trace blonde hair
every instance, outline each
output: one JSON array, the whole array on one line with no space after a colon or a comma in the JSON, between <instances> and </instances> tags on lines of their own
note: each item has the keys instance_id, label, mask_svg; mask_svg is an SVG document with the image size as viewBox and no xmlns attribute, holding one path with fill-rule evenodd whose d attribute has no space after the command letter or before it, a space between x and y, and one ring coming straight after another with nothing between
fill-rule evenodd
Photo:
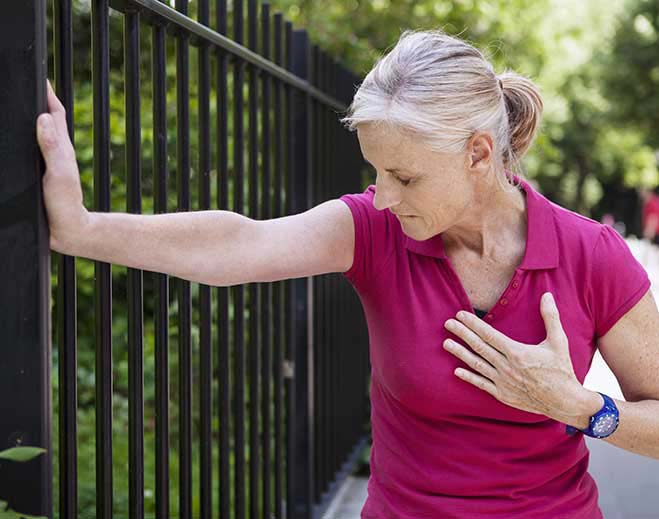
<instances>
[{"instance_id":1,"label":"blonde hair","mask_svg":"<svg viewBox=\"0 0 659 519\"><path fill-rule=\"evenodd\" d=\"M345 117L340 120L353 132L360 124L368 122L389 124L428 143L433 150L440 152L463 152L474 131L488 131L494 140L494 172L504 190L511 185L506 170L522 175L521 160L534 140L541 118L543 103L538 88L530 79L508 70L498 76L490 63L480 51L465 41L436 30L405 30L394 48L378 60L359 87Z\"/></svg>"}]
</instances>

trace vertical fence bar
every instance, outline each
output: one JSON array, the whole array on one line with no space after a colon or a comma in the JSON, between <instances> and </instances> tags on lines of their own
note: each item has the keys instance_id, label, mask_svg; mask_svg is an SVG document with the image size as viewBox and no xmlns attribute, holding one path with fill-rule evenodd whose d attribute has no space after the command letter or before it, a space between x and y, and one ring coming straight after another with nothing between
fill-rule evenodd
<instances>
[{"instance_id":1,"label":"vertical fence bar","mask_svg":"<svg viewBox=\"0 0 659 519\"><path fill-rule=\"evenodd\" d=\"M325 403L326 398L327 358L330 348L326 340L327 324L327 289L329 276L322 276L319 281L319 290L316 294L316 303L319 309L319 318L316 328L318 332L318 346L316 351L318 368L318 376L316 380L317 394L317 436L316 463L317 467L316 474L316 483L320 493L326 488L327 480L325 476L326 470L327 435L327 415ZM316 122L317 128L317 180L320 200L328 199L326 185L328 177L326 169L327 154L325 149L326 131L326 109L323 104L319 102ZM321 91L325 92L324 61L324 52L319 48L316 63L317 70L317 85Z\"/></svg>"},{"instance_id":2,"label":"vertical fence bar","mask_svg":"<svg viewBox=\"0 0 659 519\"><path fill-rule=\"evenodd\" d=\"M274 509L275 519L283 519L283 475L284 470L283 449L283 418L284 394L283 368L284 360L284 345L283 336L285 329L283 296L285 295L285 281L275 283L273 293L273 341L274 373ZM283 127L284 123L283 102L284 87L281 80L276 80L274 95L274 127L276 131L274 137L274 217L283 217L282 178L284 143L283 141L285 133ZM283 17L281 11L274 14L274 63L283 67L283 50L282 33Z\"/></svg>"},{"instance_id":3,"label":"vertical fence bar","mask_svg":"<svg viewBox=\"0 0 659 519\"><path fill-rule=\"evenodd\" d=\"M168 517L170 503L169 486L169 371L168 366L169 332L169 275L153 272L155 287L155 366L156 462L155 485L156 517ZM153 92L153 143L154 213L159 214L168 212L168 199L167 194L168 178L167 127L167 105L165 28L157 23L152 30L152 70Z\"/></svg>"},{"instance_id":4,"label":"vertical fence bar","mask_svg":"<svg viewBox=\"0 0 659 519\"><path fill-rule=\"evenodd\" d=\"M218 387L219 425L219 513L220 519L229 519L231 506L230 475L230 388L231 379L230 356L229 287L218 287L218 309L219 376ZM218 165L217 186L218 208L224 210L229 209L228 192L228 86L227 82L229 56L219 48L217 54L217 157ZM227 35L227 9L226 0L218 0L216 8L216 21L217 31L223 35Z\"/></svg>"},{"instance_id":5,"label":"vertical fence bar","mask_svg":"<svg viewBox=\"0 0 659 519\"><path fill-rule=\"evenodd\" d=\"M271 479L272 469L271 458L272 454L271 445L271 413L272 395L271 390L272 368L272 328L271 324L273 299L273 283L267 283L262 288L261 314L262 318L262 351L263 355L262 378L262 406L261 410L263 427L262 440L263 465L262 490L263 494L262 507L262 517L271 518ZM263 173L262 186L263 202L261 219L269 219L273 218L271 206L271 143L270 108L271 86L271 79L269 73L262 73L262 147ZM270 28L271 20L269 3L262 3L261 26L262 41L261 54L265 59L270 60L270 37L271 33Z\"/></svg>"},{"instance_id":6,"label":"vertical fence bar","mask_svg":"<svg viewBox=\"0 0 659 519\"><path fill-rule=\"evenodd\" d=\"M327 364L327 358L329 347L326 341L327 320L326 316L327 308L326 301L328 280L330 276L320 276L318 283L318 290L315 294L315 303L318 308L318 318L315 324L317 332L316 363L317 363L315 384L316 404L316 448L315 452L316 476L316 501L320 499L326 487L325 470L326 470L325 455L327 448L327 421L326 408L324 403L326 396L325 388ZM327 181L326 163L327 159L325 147L326 132L325 131L326 109L323 103L318 103L315 117L316 153L316 166L317 202L328 200L326 185ZM324 92L324 54L322 48L318 48L314 61L316 72L316 80L317 88Z\"/></svg>"},{"instance_id":7,"label":"vertical fence bar","mask_svg":"<svg viewBox=\"0 0 659 519\"><path fill-rule=\"evenodd\" d=\"M359 377L366 373L367 357L355 359L353 349L347 346L360 340L359 332L337 328L338 323L356 323L352 304L339 304L351 295L338 275L320 279L309 278L249 287L249 480L245 480L245 403L244 286L234 286L234 401L230 400L229 288L219 287L218 321L220 328L218 402L220 419L219 516L230 517L230 409L233 402L235 462L234 482L235 516L243 519L247 513L245 487L249 484L249 516L269 516L274 493L274 517L308 517L359 436L360 430L354 418L362 412ZM244 183L244 59L233 58L234 211L258 219L299 213L352 185L345 177L335 179L331 171L350 171L356 164L357 149L336 123L333 110L282 80L275 80L273 129L270 125L270 75L248 64L248 132L249 183ZM96 423L97 517L112 517L112 420L111 265L96 261ZM142 271L129 268L129 517L144 517L143 372ZM92 7L94 119L94 210L110 211L109 132L109 0L94 0ZM274 22L274 59L297 76L345 103L350 74L341 64L310 45L306 31L297 31L277 13ZM191 293L189 281L177 280L179 317L179 517L192 516L192 420ZM125 15L126 150L127 164L127 211L141 214L139 16L130 3L116 2ZM160 515L169 515L168 472L168 389L167 350L168 276L157 275L158 303L156 322L156 506ZM200 516L212 517L212 413L211 294L209 286L200 286ZM157 18L147 18L153 25L154 198L155 212L167 212L166 32ZM190 211L190 142L189 31L175 27L177 78L177 210ZM210 48L199 39L199 209L210 209ZM61 407L62 450L75 441L75 320L61 318L61 378L73 377L73 385L62 386ZM218 66L218 206L228 209L228 54L217 48ZM64 26L72 14L69 0L57 0L60 44L58 87L68 107L73 105L71 85L71 33ZM258 53L258 3L248 0L248 48ZM75 515L76 488L63 482L61 516ZM264 4L261 25L264 58L270 59L270 4ZM234 1L234 41L243 44L243 0ZM75 275L58 294L61 313L75 300ZM217 0L217 31L226 35L226 1ZM209 26L209 0L200 0L197 10L199 23ZM75 455L62 460L62 476L75 475ZM274 405L274 474L271 480L271 410ZM76 269L72 258L62 258L62 278ZM270 131L274 131L274 180L270 175ZM188 0L176 0L176 9L187 16ZM284 418L287 442L285 471L282 447ZM274 370L274 395L269 385ZM250 199L243 203L246 186ZM349 380L339 385L339 375Z\"/></svg>"},{"instance_id":8,"label":"vertical fence bar","mask_svg":"<svg viewBox=\"0 0 659 519\"><path fill-rule=\"evenodd\" d=\"M134 519L144 518L144 448L143 355L142 270L129 268L127 281L128 301L128 360L129 420L129 518ZM126 127L127 213L141 214L141 130L140 107L140 17L138 12L126 12L124 19L124 43L125 61L124 66Z\"/></svg>"},{"instance_id":9,"label":"vertical fence bar","mask_svg":"<svg viewBox=\"0 0 659 519\"><path fill-rule=\"evenodd\" d=\"M249 402L250 417L249 422L249 479L250 519L259 519L259 423L260 345L261 340L259 322L260 294L260 284L252 281L249 285L250 356L249 363L250 367L249 384L250 393ZM258 70L253 66L248 66L249 94L249 200L249 216L257 221L260 217L258 205L259 205L258 179L259 175L258 108L259 97L258 86ZM257 53L257 0L248 0L248 48Z\"/></svg>"},{"instance_id":10,"label":"vertical fence bar","mask_svg":"<svg viewBox=\"0 0 659 519\"><path fill-rule=\"evenodd\" d=\"M77 407L77 327L76 310L77 306L76 287L76 262L75 257L59 254L57 265L58 278L57 285L57 321L59 410L58 421L59 425L58 438L59 470L59 514L61 519L76 519L78 515L77 506L77 425L76 417ZM75 144L73 121L74 106L73 91L73 80L72 9L71 0L57 0L54 5L54 60L56 92L66 110L67 127L71 141Z\"/></svg>"},{"instance_id":11,"label":"vertical fence bar","mask_svg":"<svg viewBox=\"0 0 659 519\"><path fill-rule=\"evenodd\" d=\"M322 278L322 292L320 299L322 325L319 325L321 333L320 370L321 375L318 384L320 396L318 407L318 415L321 420L321 437L322 447L316 456L320 467L319 474L321 489L326 490L330 480L328 474L328 456L330 445L329 426L331 422L328 400L330 396L328 388L332 345L329 341L329 309L331 285L332 279L335 275L331 274ZM333 175L330 166L330 161L333 151L329 146L329 138L328 123L333 112L321 104L319 126L319 163L318 178L321 185L322 198L325 200L331 198L329 186ZM319 84L323 92L327 93L326 62L326 54L322 49L319 53L318 71L319 75Z\"/></svg>"},{"instance_id":12,"label":"vertical fence bar","mask_svg":"<svg viewBox=\"0 0 659 519\"><path fill-rule=\"evenodd\" d=\"M295 447L295 417L296 411L295 400L294 368L295 350L293 341L295 334L295 324L294 320L295 310L293 302L293 280L286 280L284 302L285 312L284 320L285 324L286 365L285 404L284 408L286 425L286 519L292 519L294 512L294 498L295 494L294 483ZM286 83L285 87L286 115L286 171L285 192L286 196L285 213L292 214L294 205L292 193L293 179L292 164L294 160L294 153L292 133L294 128L293 117L293 99L294 89ZM284 25L285 37L285 44L286 68L292 72L292 50L293 30L291 22L286 21Z\"/></svg>"},{"instance_id":13,"label":"vertical fence bar","mask_svg":"<svg viewBox=\"0 0 659 519\"><path fill-rule=\"evenodd\" d=\"M98 519L112 519L113 494L112 465L112 292L111 264L95 261L95 318L96 340L96 488L96 515ZM110 128L109 105L109 11L108 0L93 0L92 5L92 74L94 111L93 120L94 152L94 210L98 212L110 212Z\"/></svg>"},{"instance_id":14,"label":"vertical fence bar","mask_svg":"<svg viewBox=\"0 0 659 519\"><path fill-rule=\"evenodd\" d=\"M179 514L182 519L190 519L192 515L192 408L191 315L191 291L190 282L178 278L179 360L179 480ZM176 43L177 79L177 171L178 211L190 211L190 125L189 52L189 35L182 31L177 34ZM188 11L188 0L176 0L176 10L186 15Z\"/></svg>"},{"instance_id":15,"label":"vertical fence bar","mask_svg":"<svg viewBox=\"0 0 659 519\"><path fill-rule=\"evenodd\" d=\"M325 432L325 479L330 482L333 478L332 454L334 444L332 430L334 419L332 412L332 382L334 351L334 322L332 321L333 313L332 309L334 289L338 279L337 275L327 277L327 293L325 297L326 301L325 341L328 346L325 361L327 367L325 371L325 397L323 411L327 418ZM336 148L333 141L335 124L334 111L327 109L325 115L327 158L326 170L328 197L332 198L336 192L334 188L336 181L334 158L336 157ZM324 91L330 93L329 82L330 78L329 61L329 56L323 52L323 63Z\"/></svg>"},{"instance_id":16,"label":"vertical fence bar","mask_svg":"<svg viewBox=\"0 0 659 519\"><path fill-rule=\"evenodd\" d=\"M290 337L294 362L294 441L288 446L295 451L291 453L293 462L288 474L293 478L291 487L293 500L289 509L289 518L308 518L312 512L313 476L313 352L312 348L313 326L313 286L310 278L291 280L292 328L295 334ZM291 176L288 194L292 202L291 212L296 214L304 211L310 207L311 197L312 161L310 134L312 128L310 96L306 93L296 91L289 111L292 125L291 142L292 161L289 167ZM310 74L310 47L307 32L303 30L293 31L291 71L302 79L308 79Z\"/></svg>"},{"instance_id":17,"label":"vertical fence bar","mask_svg":"<svg viewBox=\"0 0 659 519\"><path fill-rule=\"evenodd\" d=\"M340 383L338 396L340 425L339 430L341 434L340 455L340 467L342 467L351 446L347 443L350 424L349 415L346 408L346 397L348 384ZM349 364L352 360L347 350L348 332L342 327L338 343L339 356L338 363L341 371L339 375L341 381L346 377L349 371ZM333 63L335 70L336 77L335 94L335 98L339 96L341 83L339 62L334 58ZM347 322L348 316L346 309L346 303L339 305L339 323ZM346 301L348 294L346 290L346 282L340 281L339 301ZM346 134L339 126L338 135L338 147L345 145ZM345 155L341 154L337 159L337 167L342 168L346 167ZM345 189L345 182L343 186Z\"/></svg>"},{"instance_id":18,"label":"vertical fence bar","mask_svg":"<svg viewBox=\"0 0 659 519\"><path fill-rule=\"evenodd\" d=\"M318 400L321 396L318 386L320 379L319 365L321 344L320 337L320 314L321 308L320 301L321 293L320 289L321 279L320 275L312 277L314 302L313 307L313 321L314 325L312 338L313 350L313 366L312 370L314 387L313 392L314 399L313 404L313 410L319 409ZM311 206L317 205L321 199L320 188L320 178L318 178L318 171L320 154L318 152L320 134L319 129L320 113L320 103L315 99L310 99L313 125L310 146L311 150L312 171L315 177L311 181ZM312 497L314 504L320 500L320 483L321 479L318 472L323 465L319 462L318 456L322 449L321 439L322 435L320 428L322 420L320 416L315 416L313 426L313 437L315 441L314 482ZM318 70L319 60L319 48L317 44L312 44L310 51L312 56L309 78L309 83L319 89L319 74Z\"/></svg>"},{"instance_id":19,"label":"vertical fence bar","mask_svg":"<svg viewBox=\"0 0 659 519\"><path fill-rule=\"evenodd\" d=\"M331 474L335 474L339 468L341 463L340 457L339 436L339 415L340 409L338 401L338 393L340 389L339 369L340 369L338 348L332 347L332 354L331 413L332 418L331 422L332 436L332 467ZM332 297L332 321L330 327L332 331L332 335L331 344L334 346L340 343L340 331L338 314L340 307L340 286L341 280L334 276L333 282ZM335 75L331 57L328 57L328 65L329 80L328 91L332 97L335 93ZM331 149L338 149L337 137L339 133L339 128L335 121L332 124L332 133L330 141ZM337 153L332 155L332 171L337 171L338 165ZM334 182L334 192L339 193L338 178Z\"/></svg>"},{"instance_id":20,"label":"vertical fence bar","mask_svg":"<svg viewBox=\"0 0 659 519\"><path fill-rule=\"evenodd\" d=\"M235 285L234 290L234 365L235 369L234 414L235 440L234 439L235 459L235 513L237 518L244 519L245 515L245 415L244 411L245 401L245 360L244 337L244 285ZM244 191L243 102L244 62L239 59L234 59L234 94L233 98L234 132L233 136L234 150L234 212L244 214ZM233 6L234 42L243 44L243 0L235 0Z\"/></svg>"},{"instance_id":21,"label":"vertical fence bar","mask_svg":"<svg viewBox=\"0 0 659 519\"><path fill-rule=\"evenodd\" d=\"M0 350L0 363L3 375L0 379L0 450L20 446L33 446L47 449L46 453L24 464L4 461L0 464L0 497L8 502L12 509L31 514L52 514L51 381L50 266L48 226L44 210L41 187L43 164L36 145L36 117L46 110L46 3L39 1L3 5L3 19L8 21L0 36L0 65L7 76L0 87L0 106L4 107L0 122L0 145L2 200L0 207L0 246L4 254L0 269L0 278L3 288L0 292L0 333L3 341Z\"/></svg>"},{"instance_id":22,"label":"vertical fence bar","mask_svg":"<svg viewBox=\"0 0 659 519\"><path fill-rule=\"evenodd\" d=\"M200 458L200 518L210 519L212 515L212 404L212 365L211 292L210 287L206 285L199 286L200 341ZM211 161L210 132L210 57L208 45L200 42L198 51L199 63L198 79L199 97L198 103L199 165L199 200L200 210L209 210L211 206L210 177ZM198 22L208 27L210 16L209 0L200 0L198 6Z\"/></svg>"},{"instance_id":23,"label":"vertical fence bar","mask_svg":"<svg viewBox=\"0 0 659 519\"><path fill-rule=\"evenodd\" d=\"M325 429L325 422L322 403L324 397L323 388L325 363L324 359L327 349L323 336L325 321L323 314L325 309L324 302L326 276L315 276L314 281L315 285L314 292L315 298L314 313L314 343L315 347L314 356L314 392L315 400L314 404L315 416L314 444L315 448L314 480L315 484L314 493L314 501L318 503L325 487L323 479L323 453L325 449L324 433ZM323 188L325 178L323 166L324 156L322 152L324 119L323 104L318 101L314 101L314 149L313 153L315 178L315 190L313 206L327 200ZM322 52L319 46L313 45L314 86L322 91Z\"/></svg>"}]
</instances>

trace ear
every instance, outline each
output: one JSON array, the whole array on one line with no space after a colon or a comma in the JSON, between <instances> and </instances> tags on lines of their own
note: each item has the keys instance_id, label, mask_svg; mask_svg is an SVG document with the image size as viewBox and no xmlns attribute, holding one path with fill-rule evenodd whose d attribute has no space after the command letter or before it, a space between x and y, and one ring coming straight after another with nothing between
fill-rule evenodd
<instances>
[{"instance_id":1,"label":"ear","mask_svg":"<svg viewBox=\"0 0 659 519\"><path fill-rule=\"evenodd\" d=\"M470 139L467 145L467 167L471 170L485 171L489 170L492 157L493 141L490 135L484 132L476 132Z\"/></svg>"}]
</instances>

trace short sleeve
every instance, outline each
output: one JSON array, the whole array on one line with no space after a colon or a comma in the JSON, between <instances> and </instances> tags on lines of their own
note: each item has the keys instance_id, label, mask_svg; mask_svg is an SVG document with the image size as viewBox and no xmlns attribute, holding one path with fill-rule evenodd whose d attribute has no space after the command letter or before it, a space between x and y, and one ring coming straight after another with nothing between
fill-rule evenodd
<instances>
[{"instance_id":1,"label":"short sleeve","mask_svg":"<svg viewBox=\"0 0 659 519\"><path fill-rule=\"evenodd\" d=\"M594 314L595 330L597 337L601 337L607 333L619 319L627 313L645 294L650 287L651 283L648 275L644 268L632 254L628 245L615 229L607 225L603 225L592 254L590 280L591 308Z\"/></svg>"},{"instance_id":2,"label":"short sleeve","mask_svg":"<svg viewBox=\"0 0 659 519\"><path fill-rule=\"evenodd\" d=\"M372 203L375 193L375 186L370 184L362 194L347 194L340 197L343 202L347 204L351 211L353 216L355 239L353 263L349 270L343 273L358 291L367 291L395 248L395 228L388 210L377 210Z\"/></svg>"}]
</instances>

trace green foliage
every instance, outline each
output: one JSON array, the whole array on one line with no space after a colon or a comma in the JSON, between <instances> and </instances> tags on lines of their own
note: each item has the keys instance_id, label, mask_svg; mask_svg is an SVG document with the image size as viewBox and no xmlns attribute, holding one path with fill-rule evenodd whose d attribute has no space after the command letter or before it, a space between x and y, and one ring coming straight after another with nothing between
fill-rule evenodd
<instances>
[{"instance_id":1,"label":"green foliage","mask_svg":"<svg viewBox=\"0 0 659 519\"><path fill-rule=\"evenodd\" d=\"M526 169L546 194L559 203L591 215L603 192L616 186L651 185L659 181L654 152L658 145L659 59L657 44L659 0L611 1L603 9L600 0L337 0L272 0L272 13L282 11L287 19L309 31L311 40L357 73L365 76L377 58L393 46L404 29L440 28L471 41L488 53L498 73L510 68L537 80L545 101L544 121L536 142L525 161ZM76 262L77 281L78 445L80 517L95 517L95 368L94 263L80 258ZM127 517L128 443L128 374L127 268L112 267L113 306L112 319L113 356L111 369L113 380L113 471L115 490L115 518ZM74 97L75 143L86 207L94 209L94 152L90 6L89 0L74 0ZM110 131L111 211L126 211L125 103L123 77L123 15L112 11L110 26ZM154 354L154 274L144 273L145 506L148 517L154 514ZM143 23L141 33L142 213L154 213L152 89L151 84L151 29ZM167 43L168 211L177 209L177 143L175 39L169 35ZM190 105L191 208L199 209L197 49L190 47L191 100ZM176 286L173 280L170 292L170 395L178 395L178 352ZM176 514L178 475L178 399L172 398L170 422L172 514ZM54 412L58 413L58 329L53 327ZM53 254L53 309L56 313L57 254ZM233 164L233 117L229 117L229 164ZM218 199L217 170L211 171L212 201ZM198 358L198 327L193 331L193 359ZM229 184L229 208L245 213L241 208L234 208L234 188ZM193 435L198 431L197 395L195 391ZM198 285L192 285L193 309L198 308ZM211 96L212 121L215 126L216 98ZM53 461L57 464L57 431L55 427ZM233 100L232 75L227 94L230 107ZM228 36L234 32L231 12L228 21ZM197 477L199 459L195 453L193 473ZM197 2L190 2L190 14L195 17ZM198 380L199 365L193 365L193 380ZM198 492L194 493L194 510L199 508ZM217 161L216 148L212 147L212 165ZM214 432L221 425L214 416ZM48 69L54 71L52 54ZM52 19L48 26L52 39Z\"/></svg>"},{"instance_id":2,"label":"green foliage","mask_svg":"<svg viewBox=\"0 0 659 519\"><path fill-rule=\"evenodd\" d=\"M16 447L0 451L0 459L3 459L18 462L23 462L28 461L46 452L46 449L37 447L23 446L21 447ZM34 516L21 513L14 511L9 508L8 502L0 500L0 519L46 519L46 516Z\"/></svg>"},{"instance_id":3,"label":"green foliage","mask_svg":"<svg viewBox=\"0 0 659 519\"><path fill-rule=\"evenodd\" d=\"M22 447L14 447L0 452L0 459L21 462L28 461L36 457L41 454L46 452L46 449L41 448L37 447L24 446Z\"/></svg>"},{"instance_id":4,"label":"green foliage","mask_svg":"<svg viewBox=\"0 0 659 519\"><path fill-rule=\"evenodd\" d=\"M287 16L309 31L313 39L360 73L366 74L377 58L393 46L402 30L439 28L468 40L484 50L499 72L508 68L529 76L540 86L545 104L543 123L535 145L525 160L527 174L537 181L543 191L560 204L589 215L605 189L613 189L617 181L629 187L659 184L659 174L652 156L657 143L658 109L659 55L656 51L657 0L644 0L632 2L611 1L604 10L599 0L576 2L569 0L517 1L491 0L434 1L390 0L315 2L311 1L281 0L274 3L285 9Z\"/></svg>"},{"instance_id":5,"label":"green foliage","mask_svg":"<svg viewBox=\"0 0 659 519\"><path fill-rule=\"evenodd\" d=\"M603 73L602 77L605 92L612 102L611 111L617 122L638 128L644 132L647 142L654 147L659 146L659 95L659 55L657 51L659 22L659 3L655 0L636 0L626 2L625 15L620 18L610 45L610 51L601 57Z\"/></svg>"}]
</instances>

